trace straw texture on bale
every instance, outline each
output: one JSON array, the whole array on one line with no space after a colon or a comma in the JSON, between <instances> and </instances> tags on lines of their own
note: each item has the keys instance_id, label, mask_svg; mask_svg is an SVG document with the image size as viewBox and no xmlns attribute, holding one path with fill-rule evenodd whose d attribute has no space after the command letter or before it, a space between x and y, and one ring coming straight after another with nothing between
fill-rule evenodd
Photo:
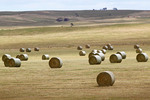
<instances>
[{"instance_id":1,"label":"straw texture on bale","mask_svg":"<svg viewBox=\"0 0 150 100\"><path fill-rule=\"evenodd\" d=\"M112 54L109 59L111 63L121 63L122 61L122 56L119 54Z\"/></svg>"},{"instance_id":2,"label":"straw texture on bale","mask_svg":"<svg viewBox=\"0 0 150 100\"><path fill-rule=\"evenodd\" d=\"M44 54L43 56L42 54L42 60L49 60L49 55L48 54Z\"/></svg>"},{"instance_id":3,"label":"straw texture on bale","mask_svg":"<svg viewBox=\"0 0 150 100\"><path fill-rule=\"evenodd\" d=\"M121 52L117 52L118 55L119 53L122 57L122 59L126 59L126 53L123 51L119 51Z\"/></svg>"},{"instance_id":4,"label":"straw texture on bale","mask_svg":"<svg viewBox=\"0 0 150 100\"><path fill-rule=\"evenodd\" d=\"M136 53L142 53L143 52L141 48L137 48L139 49L136 49Z\"/></svg>"},{"instance_id":5,"label":"straw texture on bale","mask_svg":"<svg viewBox=\"0 0 150 100\"><path fill-rule=\"evenodd\" d=\"M91 45L87 44L86 43L85 48L89 49L91 47L89 46Z\"/></svg>"},{"instance_id":6,"label":"straw texture on bale","mask_svg":"<svg viewBox=\"0 0 150 100\"><path fill-rule=\"evenodd\" d=\"M140 53L142 54L138 54L136 57L136 60L139 62L147 62L149 57L148 56L146 53Z\"/></svg>"},{"instance_id":7,"label":"straw texture on bale","mask_svg":"<svg viewBox=\"0 0 150 100\"><path fill-rule=\"evenodd\" d=\"M11 58L9 61L9 66L12 67L20 67L21 66L21 62L20 59L16 58Z\"/></svg>"},{"instance_id":8,"label":"straw texture on bale","mask_svg":"<svg viewBox=\"0 0 150 100\"><path fill-rule=\"evenodd\" d=\"M31 52L31 48L27 48L26 51L27 52Z\"/></svg>"},{"instance_id":9,"label":"straw texture on bale","mask_svg":"<svg viewBox=\"0 0 150 100\"><path fill-rule=\"evenodd\" d=\"M21 54L19 57L20 60L23 61L27 61L28 59L28 55L26 54Z\"/></svg>"},{"instance_id":10,"label":"straw texture on bale","mask_svg":"<svg viewBox=\"0 0 150 100\"><path fill-rule=\"evenodd\" d=\"M99 86L113 86L113 85L115 81L115 75L110 71L103 71L105 72L100 72L102 73L98 74L97 79L96 79Z\"/></svg>"},{"instance_id":11,"label":"straw texture on bale","mask_svg":"<svg viewBox=\"0 0 150 100\"><path fill-rule=\"evenodd\" d=\"M10 67L9 62L9 60L12 58L6 58L4 62L5 67Z\"/></svg>"},{"instance_id":12,"label":"straw texture on bale","mask_svg":"<svg viewBox=\"0 0 150 100\"><path fill-rule=\"evenodd\" d=\"M39 49L40 48L36 47L35 46L34 51L39 51Z\"/></svg>"},{"instance_id":13,"label":"straw texture on bale","mask_svg":"<svg viewBox=\"0 0 150 100\"><path fill-rule=\"evenodd\" d=\"M81 56L85 56L86 54L86 52L84 51L80 51L79 54Z\"/></svg>"},{"instance_id":14,"label":"straw texture on bale","mask_svg":"<svg viewBox=\"0 0 150 100\"><path fill-rule=\"evenodd\" d=\"M89 60L89 64L92 65L101 64L101 60L102 61L100 56L96 55L94 55L90 57Z\"/></svg>"},{"instance_id":15,"label":"straw texture on bale","mask_svg":"<svg viewBox=\"0 0 150 100\"><path fill-rule=\"evenodd\" d=\"M134 44L134 49L136 49L140 48L140 47L137 43L135 46Z\"/></svg>"},{"instance_id":16,"label":"straw texture on bale","mask_svg":"<svg viewBox=\"0 0 150 100\"><path fill-rule=\"evenodd\" d=\"M102 49L102 53L105 54L106 54L107 51L104 49Z\"/></svg>"},{"instance_id":17,"label":"straw texture on bale","mask_svg":"<svg viewBox=\"0 0 150 100\"><path fill-rule=\"evenodd\" d=\"M106 46L103 46L103 49L108 50L108 46L104 45Z\"/></svg>"},{"instance_id":18,"label":"straw texture on bale","mask_svg":"<svg viewBox=\"0 0 150 100\"><path fill-rule=\"evenodd\" d=\"M82 50L84 48L82 46L78 46L77 49L78 50Z\"/></svg>"},{"instance_id":19,"label":"straw texture on bale","mask_svg":"<svg viewBox=\"0 0 150 100\"><path fill-rule=\"evenodd\" d=\"M20 48L20 52L25 52L25 48Z\"/></svg>"},{"instance_id":20,"label":"straw texture on bale","mask_svg":"<svg viewBox=\"0 0 150 100\"><path fill-rule=\"evenodd\" d=\"M49 66L52 68L61 68L63 64L63 62L61 58L57 57L54 57L50 59L49 62Z\"/></svg>"},{"instance_id":21,"label":"straw texture on bale","mask_svg":"<svg viewBox=\"0 0 150 100\"><path fill-rule=\"evenodd\" d=\"M105 59L105 55L102 53L98 53L94 54L100 56L102 61L106 60Z\"/></svg>"},{"instance_id":22,"label":"straw texture on bale","mask_svg":"<svg viewBox=\"0 0 150 100\"><path fill-rule=\"evenodd\" d=\"M2 57L2 61L4 62L7 58L11 58L11 55L7 54L4 54Z\"/></svg>"}]
</instances>

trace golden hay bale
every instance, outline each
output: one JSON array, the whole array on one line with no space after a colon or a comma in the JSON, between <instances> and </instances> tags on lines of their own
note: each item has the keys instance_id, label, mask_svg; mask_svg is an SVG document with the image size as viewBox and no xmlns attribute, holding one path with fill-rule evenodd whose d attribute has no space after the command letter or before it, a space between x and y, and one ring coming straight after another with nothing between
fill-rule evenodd
<instances>
[{"instance_id":1,"label":"golden hay bale","mask_svg":"<svg viewBox=\"0 0 150 100\"><path fill-rule=\"evenodd\" d=\"M98 53L94 54L100 56L102 61L106 60L105 59L105 55L102 53Z\"/></svg>"},{"instance_id":2,"label":"golden hay bale","mask_svg":"<svg viewBox=\"0 0 150 100\"><path fill-rule=\"evenodd\" d=\"M147 62L149 57L148 56L146 53L141 53L136 56L136 60L139 62Z\"/></svg>"},{"instance_id":3,"label":"golden hay bale","mask_svg":"<svg viewBox=\"0 0 150 100\"><path fill-rule=\"evenodd\" d=\"M61 68L63 64L62 59L58 57L54 57L50 59L49 62L49 66L52 68Z\"/></svg>"},{"instance_id":4,"label":"golden hay bale","mask_svg":"<svg viewBox=\"0 0 150 100\"><path fill-rule=\"evenodd\" d=\"M103 71L105 72L100 72L102 73L98 74L97 79L96 79L99 86L113 86L113 85L115 81L115 75L110 71Z\"/></svg>"},{"instance_id":5,"label":"golden hay bale","mask_svg":"<svg viewBox=\"0 0 150 100\"><path fill-rule=\"evenodd\" d=\"M90 57L89 60L89 64L92 65L101 64L101 60L102 61L100 56L96 55L94 55Z\"/></svg>"},{"instance_id":6,"label":"golden hay bale","mask_svg":"<svg viewBox=\"0 0 150 100\"><path fill-rule=\"evenodd\" d=\"M90 54L89 52L88 58L89 58L97 53L98 52L91 52Z\"/></svg>"},{"instance_id":7,"label":"golden hay bale","mask_svg":"<svg viewBox=\"0 0 150 100\"><path fill-rule=\"evenodd\" d=\"M103 45L103 49L108 50L108 46L106 44L104 47Z\"/></svg>"},{"instance_id":8,"label":"golden hay bale","mask_svg":"<svg viewBox=\"0 0 150 100\"><path fill-rule=\"evenodd\" d=\"M91 45L87 44L86 43L85 48L89 49L91 47L89 46Z\"/></svg>"},{"instance_id":9,"label":"golden hay bale","mask_svg":"<svg viewBox=\"0 0 150 100\"><path fill-rule=\"evenodd\" d=\"M101 50L103 54L106 54L107 51L104 49Z\"/></svg>"},{"instance_id":10,"label":"golden hay bale","mask_svg":"<svg viewBox=\"0 0 150 100\"><path fill-rule=\"evenodd\" d=\"M49 55L48 54L44 54L43 56L42 54L42 60L49 60Z\"/></svg>"},{"instance_id":11,"label":"golden hay bale","mask_svg":"<svg viewBox=\"0 0 150 100\"><path fill-rule=\"evenodd\" d=\"M27 52L31 52L31 48L27 48L26 51Z\"/></svg>"},{"instance_id":12,"label":"golden hay bale","mask_svg":"<svg viewBox=\"0 0 150 100\"><path fill-rule=\"evenodd\" d=\"M39 49L40 48L36 47L35 46L34 51L39 51Z\"/></svg>"},{"instance_id":13,"label":"golden hay bale","mask_svg":"<svg viewBox=\"0 0 150 100\"><path fill-rule=\"evenodd\" d=\"M20 60L23 61L27 61L28 59L28 55L26 54L21 54L19 57Z\"/></svg>"},{"instance_id":14,"label":"golden hay bale","mask_svg":"<svg viewBox=\"0 0 150 100\"><path fill-rule=\"evenodd\" d=\"M25 48L20 48L20 52L25 52Z\"/></svg>"},{"instance_id":15,"label":"golden hay bale","mask_svg":"<svg viewBox=\"0 0 150 100\"><path fill-rule=\"evenodd\" d=\"M122 56L119 54L112 54L109 59L111 63L121 63L122 61Z\"/></svg>"},{"instance_id":16,"label":"golden hay bale","mask_svg":"<svg viewBox=\"0 0 150 100\"><path fill-rule=\"evenodd\" d=\"M10 65L9 64L9 60L12 58L6 58L4 62L5 67L9 67Z\"/></svg>"},{"instance_id":17,"label":"golden hay bale","mask_svg":"<svg viewBox=\"0 0 150 100\"><path fill-rule=\"evenodd\" d=\"M103 53L102 50L97 50L97 53Z\"/></svg>"},{"instance_id":18,"label":"golden hay bale","mask_svg":"<svg viewBox=\"0 0 150 100\"><path fill-rule=\"evenodd\" d=\"M21 62L20 59L16 58L11 58L9 61L9 66L12 67L20 67L21 66Z\"/></svg>"},{"instance_id":19,"label":"golden hay bale","mask_svg":"<svg viewBox=\"0 0 150 100\"><path fill-rule=\"evenodd\" d=\"M119 53L122 57L122 59L126 59L126 53L123 51L119 51L121 52L117 52L118 55Z\"/></svg>"},{"instance_id":20,"label":"golden hay bale","mask_svg":"<svg viewBox=\"0 0 150 100\"><path fill-rule=\"evenodd\" d=\"M143 52L141 48L137 48L139 49L136 49L136 53L142 53Z\"/></svg>"},{"instance_id":21,"label":"golden hay bale","mask_svg":"<svg viewBox=\"0 0 150 100\"><path fill-rule=\"evenodd\" d=\"M78 46L77 49L78 50L82 50L84 48L82 46Z\"/></svg>"},{"instance_id":22,"label":"golden hay bale","mask_svg":"<svg viewBox=\"0 0 150 100\"><path fill-rule=\"evenodd\" d=\"M91 52L97 53L98 51L99 50L93 49Z\"/></svg>"},{"instance_id":23,"label":"golden hay bale","mask_svg":"<svg viewBox=\"0 0 150 100\"><path fill-rule=\"evenodd\" d=\"M18 55L15 57L21 59L19 57L21 56L19 55Z\"/></svg>"},{"instance_id":24,"label":"golden hay bale","mask_svg":"<svg viewBox=\"0 0 150 100\"><path fill-rule=\"evenodd\" d=\"M112 46L108 46L108 50L113 50L115 48Z\"/></svg>"},{"instance_id":25,"label":"golden hay bale","mask_svg":"<svg viewBox=\"0 0 150 100\"><path fill-rule=\"evenodd\" d=\"M106 46L110 47L111 46L112 46L109 42Z\"/></svg>"},{"instance_id":26,"label":"golden hay bale","mask_svg":"<svg viewBox=\"0 0 150 100\"><path fill-rule=\"evenodd\" d=\"M11 58L11 55L7 54L4 54L2 57L2 61L4 62L7 58Z\"/></svg>"},{"instance_id":27,"label":"golden hay bale","mask_svg":"<svg viewBox=\"0 0 150 100\"><path fill-rule=\"evenodd\" d=\"M137 44L135 44L134 47L134 49L137 49L141 47Z\"/></svg>"},{"instance_id":28,"label":"golden hay bale","mask_svg":"<svg viewBox=\"0 0 150 100\"><path fill-rule=\"evenodd\" d=\"M85 56L86 54L86 52L84 51L80 51L79 54L81 56Z\"/></svg>"}]
</instances>

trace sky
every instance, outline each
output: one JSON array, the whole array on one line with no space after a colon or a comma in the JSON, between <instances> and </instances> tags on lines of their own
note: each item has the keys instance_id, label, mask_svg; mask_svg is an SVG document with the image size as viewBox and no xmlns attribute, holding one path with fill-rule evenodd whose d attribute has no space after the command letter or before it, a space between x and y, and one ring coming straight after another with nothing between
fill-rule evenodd
<instances>
[{"instance_id":1,"label":"sky","mask_svg":"<svg viewBox=\"0 0 150 100\"><path fill-rule=\"evenodd\" d=\"M109 9L117 8L121 10L150 10L150 0L0 0L0 11L29 11L46 10L87 10L96 9L98 10L103 8L106 7Z\"/></svg>"}]
</instances>

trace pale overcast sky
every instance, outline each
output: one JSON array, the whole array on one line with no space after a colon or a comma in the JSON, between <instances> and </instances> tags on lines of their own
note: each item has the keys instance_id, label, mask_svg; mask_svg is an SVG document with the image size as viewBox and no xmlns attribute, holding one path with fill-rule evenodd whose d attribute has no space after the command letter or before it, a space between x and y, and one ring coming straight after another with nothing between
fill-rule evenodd
<instances>
[{"instance_id":1,"label":"pale overcast sky","mask_svg":"<svg viewBox=\"0 0 150 100\"><path fill-rule=\"evenodd\" d=\"M111 9L115 7L119 9L127 10L125 9L134 10L150 10L150 0L0 0L0 11L19 11L42 10L83 10L98 9L98 10L104 7L108 7L106 8Z\"/></svg>"}]
</instances>

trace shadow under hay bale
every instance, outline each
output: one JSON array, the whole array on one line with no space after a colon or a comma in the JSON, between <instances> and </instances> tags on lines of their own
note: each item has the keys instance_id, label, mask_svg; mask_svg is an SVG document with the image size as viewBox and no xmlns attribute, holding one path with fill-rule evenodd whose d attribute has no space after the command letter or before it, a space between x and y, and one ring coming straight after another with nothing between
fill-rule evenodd
<instances>
[{"instance_id":1,"label":"shadow under hay bale","mask_svg":"<svg viewBox=\"0 0 150 100\"><path fill-rule=\"evenodd\" d=\"M26 51L27 52L31 52L31 48L27 48Z\"/></svg>"},{"instance_id":2,"label":"shadow under hay bale","mask_svg":"<svg viewBox=\"0 0 150 100\"><path fill-rule=\"evenodd\" d=\"M49 60L49 58L50 58L48 54L44 54L43 56L42 54L42 60Z\"/></svg>"},{"instance_id":3,"label":"shadow under hay bale","mask_svg":"<svg viewBox=\"0 0 150 100\"><path fill-rule=\"evenodd\" d=\"M84 48L82 46L78 46L77 49L78 50L82 50Z\"/></svg>"},{"instance_id":4,"label":"shadow under hay bale","mask_svg":"<svg viewBox=\"0 0 150 100\"><path fill-rule=\"evenodd\" d=\"M100 56L102 61L106 60L105 59L105 55L102 53L98 53L94 54Z\"/></svg>"},{"instance_id":5,"label":"shadow under hay bale","mask_svg":"<svg viewBox=\"0 0 150 100\"><path fill-rule=\"evenodd\" d=\"M61 58L57 57L54 57L50 59L49 62L49 66L52 68L61 68L63 64L63 62Z\"/></svg>"},{"instance_id":6,"label":"shadow under hay bale","mask_svg":"<svg viewBox=\"0 0 150 100\"><path fill-rule=\"evenodd\" d=\"M122 56L119 54L112 54L109 59L111 63L121 63L122 61Z\"/></svg>"},{"instance_id":7,"label":"shadow under hay bale","mask_svg":"<svg viewBox=\"0 0 150 100\"><path fill-rule=\"evenodd\" d=\"M9 67L20 67L21 65L21 60L17 58L11 58L9 61Z\"/></svg>"},{"instance_id":8,"label":"shadow under hay bale","mask_svg":"<svg viewBox=\"0 0 150 100\"><path fill-rule=\"evenodd\" d=\"M35 46L34 51L39 51L39 49L40 48L36 47Z\"/></svg>"},{"instance_id":9,"label":"shadow under hay bale","mask_svg":"<svg viewBox=\"0 0 150 100\"><path fill-rule=\"evenodd\" d=\"M147 62L149 57L148 56L146 53L141 53L137 55L136 58L137 62Z\"/></svg>"},{"instance_id":10,"label":"shadow under hay bale","mask_svg":"<svg viewBox=\"0 0 150 100\"><path fill-rule=\"evenodd\" d=\"M134 44L134 49L136 49L140 48L140 47L137 43L135 46Z\"/></svg>"},{"instance_id":11,"label":"shadow under hay bale","mask_svg":"<svg viewBox=\"0 0 150 100\"><path fill-rule=\"evenodd\" d=\"M89 58L89 63L90 65L94 65L101 64L102 60L100 56L96 55L94 55Z\"/></svg>"},{"instance_id":12,"label":"shadow under hay bale","mask_svg":"<svg viewBox=\"0 0 150 100\"><path fill-rule=\"evenodd\" d=\"M25 52L25 48L20 48L19 52L20 51L21 52Z\"/></svg>"},{"instance_id":13,"label":"shadow under hay bale","mask_svg":"<svg viewBox=\"0 0 150 100\"><path fill-rule=\"evenodd\" d=\"M11 58L11 55L7 54L4 54L2 57L2 61L4 62L7 58Z\"/></svg>"},{"instance_id":14,"label":"shadow under hay bale","mask_svg":"<svg viewBox=\"0 0 150 100\"><path fill-rule=\"evenodd\" d=\"M99 73L96 79L99 86L113 86L113 85L115 81L115 75L110 71L103 71L105 72L101 72L100 75Z\"/></svg>"},{"instance_id":15,"label":"shadow under hay bale","mask_svg":"<svg viewBox=\"0 0 150 100\"><path fill-rule=\"evenodd\" d=\"M89 49L91 47L89 46L91 45L87 44L86 43L85 48Z\"/></svg>"},{"instance_id":16,"label":"shadow under hay bale","mask_svg":"<svg viewBox=\"0 0 150 100\"><path fill-rule=\"evenodd\" d=\"M126 53L123 51L119 51L121 52L117 52L118 55L119 53L122 57L122 59L126 59Z\"/></svg>"},{"instance_id":17,"label":"shadow under hay bale","mask_svg":"<svg viewBox=\"0 0 150 100\"><path fill-rule=\"evenodd\" d=\"M85 56L86 54L86 52L84 51L80 51L79 54L81 56Z\"/></svg>"},{"instance_id":18,"label":"shadow under hay bale","mask_svg":"<svg viewBox=\"0 0 150 100\"><path fill-rule=\"evenodd\" d=\"M142 53L144 51L140 48L138 48L137 50L136 48L136 53Z\"/></svg>"}]
</instances>

